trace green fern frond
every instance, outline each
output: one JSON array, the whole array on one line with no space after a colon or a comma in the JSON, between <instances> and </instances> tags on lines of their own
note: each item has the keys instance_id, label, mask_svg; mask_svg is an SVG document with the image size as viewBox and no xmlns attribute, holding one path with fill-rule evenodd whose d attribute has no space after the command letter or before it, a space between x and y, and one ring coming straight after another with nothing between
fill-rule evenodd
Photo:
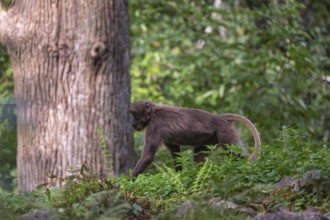
<instances>
[{"instance_id":1,"label":"green fern frond","mask_svg":"<svg viewBox=\"0 0 330 220\"><path fill-rule=\"evenodd\" d=\"M97 128L97 133L100 140L100 145L101 151L104 161L106 169L108 176L113 170L113 157L112 153L108 152L106 143L104 135L103 130L102 128Z\"/></svg>"},{"instance_id":2,"label":"green fern frond","mask_svg":"<svg viewBox=\"0 0 330 220\"><path fill-rule=\"evenodd\" d=\"M176 173L173 169L169 167L165 164L162 164L162 167L155 163L154 162L154 166L162 173L164 178L166 179L170 179L178 193L182 194L186 191L184 186L183 183L179 177L180 173Z\"/></svg>"},{"instance_id":3,"label":"green fern frond","mask_svg":"<svg viewBox=\"0 0 330 220\"><path fill-rule=\"evenodd\" d=\"M160 173L161 171L161 173L166 175L166 172L163 167L159 166L157 163L153 163L153 164Z\"/></svg>"},{"instance_id":4,"label":"green fern frond","mask_svg":"<svg viewBox=\"0 0 330 220\"><path fill-rule=\"evenodd\" d=\"M197 177L193 184L192 191L193 192L200 192L208 179L209 179L211 172L211 171L213 167L213 164L207 157L206 160L202 167L200 169L197 174Z\"/></svg>"}]
</instances>

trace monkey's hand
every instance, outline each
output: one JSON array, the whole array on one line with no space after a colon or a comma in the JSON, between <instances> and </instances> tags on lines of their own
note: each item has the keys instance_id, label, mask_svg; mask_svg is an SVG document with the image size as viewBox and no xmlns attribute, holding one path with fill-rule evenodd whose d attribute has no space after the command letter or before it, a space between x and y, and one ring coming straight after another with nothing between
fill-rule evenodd
<instances>
[{"instance_id":1,"label":"monkey's hand","mask_svg":"<svg viewBox=\"0 0 330 220\"><path fill-rule=\"evenodd\" d=\"M134 169L133 174L133 176L137 176L141 173L153 162L153 158L151 157L142 157L138 162Z\"/></svg>"}]
</instances>

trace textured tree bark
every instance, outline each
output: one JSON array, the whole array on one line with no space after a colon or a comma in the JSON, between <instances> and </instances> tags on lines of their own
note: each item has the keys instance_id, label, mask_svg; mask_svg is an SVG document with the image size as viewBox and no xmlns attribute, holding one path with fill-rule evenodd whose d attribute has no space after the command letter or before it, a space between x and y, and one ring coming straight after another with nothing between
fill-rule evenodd
<instances>
[{"instance_id":1,"label":"textured tree bark","mask_svg":"<svg viewBox=\"0 0 330 220\"><path fill-rule=\"evenodd\" d=\"M127 0L85 0L81 1L65 0L16 0L8 12L0 11L0 41L6 46L11 59L13 69L18 122L18 150L17 161L18 189L22 191L31 191L38 185L48 181L47 175L65 176L68 168L80 166L85 160L95 172L103 168L105 163L101 154L97 132L98 126L103 129L109 153L112 153L113 165L112 175L116 175L132 167L135 162L132 133L128 123L128 110L130 99L130 79L129 70L130 62L129 39L129 25L127 5ZM57 185L61 184L58 180Z\"/></svg>"}]
</instances>

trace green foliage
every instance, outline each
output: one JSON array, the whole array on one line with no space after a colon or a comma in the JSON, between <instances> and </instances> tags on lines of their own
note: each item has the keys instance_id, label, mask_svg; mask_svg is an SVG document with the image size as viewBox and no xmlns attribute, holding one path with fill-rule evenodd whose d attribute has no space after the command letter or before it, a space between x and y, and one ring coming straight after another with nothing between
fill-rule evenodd
<instances>
[{"instance_id":1,"label":"green foliage","mask_svg":"<svg viewBox=\"0 0 330 220\"><path fill-rule=\"evenodd\" d=\"M6 219L16 219L17 215L20 214L26 213L36 209L41 209L48 210L48 204L46 196L41 192L40 191L36 191L29 193L19 193L21 194L13 193L8 193L1 191L0 192L0 206L1 218Z\"/></svg>"},{"instance_id":2,"label":"green foliage","mask_svg":"<svg viewBox=\"0 0 330 220\"><path fill-rule=\"evenodd\" d=\"M170 185L174 186L175 190L179 195L184 193L185 189L184 185L179 176L180 174L175 172L175 170L168 167L169 166L163 165L164 168L155 164L154 164L158 169L161 173L162 174L162 178L171 180L171 181Z\"/></svg>"},{"instance_id":3,"label":"green foliage","mask_svg":"<svg viewBox=\"0 0 330 220\"><path fill-rule=\"evenodd\" d=\"M45 190L50 206L58 210L54 218L63 219L75 219L79 218L83 219L108 218L120 219L133 212L133 207L125 199L124 193L114 186L109 179L106 179L104 173L94 174L85 162L79 170L72 170L70 175L63 179L65 185L61 188L46 188Z\"/></svg>"},{"instance_id":4,"label":"green foliage","mask_svg":"<svg viewBox=\"0 0 330 220\"><path fill-rule=\"evenodd\" d=\"M202 220L218 219L225 220L246 220L251 219L245 214L240 213L236 210L231 210L220 208L211 207L209 203L203 203L194 201L193 203L193 207L186 213L182 216L177 216L177 211L176 209L170 210L157 216L157 219L174 219L193 220L191 219ZM185 204L188 202L184 203Z\"/></svg>"},{"instance_id":5,"label":"green foliage","mask_svg":"<svg viewBox=\"0 0 330 220\"><path fill-rule=\"evenodd\" d=\"M301 14L302 10L311 11L323 4L327 5L328 3L313 2L306 6L292 0L287 0L280 4L272 0L267 4L258 2L252 5L251 1L222 1L223 7L212 6L212 1L166 1L156 2L146 0L142 1L132 1L130 9L133 63L131 71L132 79L133 100L148 98L154 101L183 106L203 108L215 113L234 112L248 116L256 124L261 133L264 142L269 142L283 124L305 128L317 138L329 137L330 124L328 123L330 102L329 85L321 79L329 70L329 53L323 48L329 48L328 30L323 23L312 20L308 28L302 25L305 18ZM320 20L327 21L329 16L324 14L325 17L317 16Z\"/></svg>"},{"instance_id":6,"label":"green foliage","mask_svg":"<svg viewBox=\"0 0 330 220\"><path fill-rule=\"evenodd\" d=\"M15 107L13 97L13 76L12 71L9 65L9 61L8 57L5 52L4 48L0 46L0 188L10 191L14 189L15 182L13 181L15 177L16 157L16 146L17 142L16 133L16 120Z\"/></svg>"},{"instance_id":7,"label":"green foliage","mask_svg":"<svg viewBox=\"0 0 330 220\"><path fill-rule=\"evenodd\" d=\"M196 176L196 179L193 184L192 188L192 192L196 193L202 191L205 187L209 181L210 177L210 174L213 167L213 163L207 158L205 162L198 172Z\"/></svg>"},{"instance_id":8,"label":"green foliage","mask_svg":"<svg viewBox=\"0 0 330 220\"><path fill-rule=\"evenodd\" d=\"M13 76L12 71L9 64L9 57L8 57L4 48L0 46L0 103L3 104L3 99L4 99L12 94L13 88Z\"/></svg>"},{"instance_id":9,"label":"green foliage","mask_svg":"<svg viewBox=\"0 0 330 220\"><path fill-rule=\"evenodd\" d=\"M14 180L16 175L15 176L16 156L16 145L17 141L16 134L16 127L11 121L7 119L5 120L0 121L0 176L0 190L2 189L10 191L14 190L15 184Z\"/></svg>"},{"instance_id":10,"label":"green foliage","mask_svg":"<svg viewBox=\"0 0 330 220\"><path fill-rule=\"evenodd\" d=\"M113 170L113 158L112 153L108 152L106 143L104 135L103 130L102 128L98 128L97 131L100 141L101 152L102 154L106 169L107 174L110 175Z\"/></svg>"},{"instance_id":11,"label":"green foliage","mask_svg":"<svg viewBox=\"0 0 330 220\"><path fill-rule=\"evenodd\" d=\"M232 192L252 186L255 184L273 184L279 181L285 176L296 175L300 176L311 170L323 170L325 176L329 176L330 172L328 164L330 152L329 146L325 144L320 146L315 146L315 143L311 144L309 140L305 138L299 130L284 128L277 145L271 146L263 146L260 160L255 162L245 161L238 162L230 157L226 157L218 169L219 175L215 175L216 182L220 183L216 185L220 193L227 196L230 196Z\"/></svg>"},{"instance_id":12,"label":"green foliage","mask_svg":"<svg viewBox=\"0 0 330 220\"><path fill-rule=\"evenodd\" d=\"M13 1L14 0L0 0L0 4L2 4L2 5L6 10L8 8Z\"/></svg>"},{"instance_id":13,"label":"green foliage","mask_svg":"<svg viewBox=\"0 0 330 220\"><path fill-rule=\"evenodd\" d=\"M106 179L103 173L98 174L94 174L85 162L79 169L70 169L70 175L62 180L65 184L63 188L53 191L53 188L46 189L49 200L53 207L63 207L70 206L76 203L79 203L85 200L90 194L101 191L106 190L112 189L112 183Z\"/></svg>"},{"instance_id":14,"label":"green foliage","mask_svg":"<svg viewBox=\"0 0 330 220\"><path fill-rule=\"evenodd\" d=\"M238 159L234 156L219 157L218 152L213 152L211 157L201 166L188 162L186 167L184 160L182 164L184 168L183 172L174 173L174 170L166 166L157 168L161 171L154 175L140 175L133 181L124 177L119 178L119 184L122 189L129 192L133 192L138 196L146 196L154 201L163 200L166 206L169 202L174 203L179 203L192 196L197 194L201 194L208 198L218 195L225 199L230 199L236 196L236 200L238 200L236 195L250 188L250 191L244 193L245 202L254 199L250 194L261 195L255 192L266 192L268 196L271 192L269 186L278 182L286 176L293 176L302 177L310 171L317 170L322 170L322 177L325 183L330 181L329 177L330 175L329 163L330 159L330 150L329 145L325 142L320 144L312 143L305 135L303 131L284 127L276 144L272 146L263 146L259 161L249 161L246 159ZM318 206L324 205L325 199L329 199L328 193L319 194L319 200L315 200L311 201L308 199L312 191L310 191L302 196L305 205L309 203ZM302 197L298 197L297 204ZM232 148L233 152L237 149ZM246 198L249 193L249 199ZM235 151L236 154L241 152Z\"/></svg>"},{"instance_id":15,"label":"green foliage","mask_svg":"<svg viewBox=\"0 0 330 220\"><path fill-rule=\"evenodd\" d=\"M282 206L294 211L304 210L310 206L325 212L330 211L330 177L330 170L328 165L330 160L330 148L328 142L316 143L312 142L304 132L298 129L283 127L279 137L274 145L263 146L259 161L251 161L235 157L240 151L237 146L231 147L225 156L224 150L219 150L214 147L210 147L211 155L204 164L194 164L191 159L192 155L191 151L182 152L178 161L183 167L182 172L176 172L170 167L164 164L156 166L157 174L142 174L135 178L131 174L107 179L103 173L92 173L87 164L83 164L80 169L72 170L70 175L64 179L64 186L59 188L49 187L25 194L16 194L0 193L0 209L9 219L23 213L30 212L35 209L44 210L54 219L149 219L153 218L166 219L172 219L179 215L181 219L202 219L219 218L224 216L228 219L248 219L248 213L243 210L249 210L255 213L264 212L271 212ZM287 178L292 179L299 184L299 191L292 187L293 183L289 182L281 187L274 187Z\"/></svg>"}]
</instances>

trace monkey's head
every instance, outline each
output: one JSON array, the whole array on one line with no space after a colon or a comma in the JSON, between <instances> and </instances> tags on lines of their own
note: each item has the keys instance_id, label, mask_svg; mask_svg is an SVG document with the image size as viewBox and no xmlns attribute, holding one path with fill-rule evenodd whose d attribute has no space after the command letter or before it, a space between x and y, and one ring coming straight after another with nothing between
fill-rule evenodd
<instances>
[{"instance_id":1,"label":"monkey's head","mask_svg":"<svg viewBox=\"0 0 330 220\"><path fill-rule=\"evenodd\" d=\"M130 123L133 128L138 131L140 131L147 127L148 123L150 122L153 111L154 106L155 104L151 102L143 100L144 101L138 101L132 105L131 106L129 109L130 117Z\"/></svg>"}]
</instances>

